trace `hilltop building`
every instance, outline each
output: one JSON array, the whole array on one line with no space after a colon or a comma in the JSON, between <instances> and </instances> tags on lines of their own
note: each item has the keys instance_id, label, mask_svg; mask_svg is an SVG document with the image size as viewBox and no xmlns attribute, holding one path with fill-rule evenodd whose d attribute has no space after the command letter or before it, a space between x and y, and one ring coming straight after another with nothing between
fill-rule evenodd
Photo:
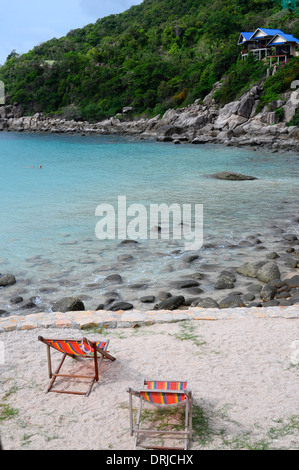
<instances>
[{"instance_id":1,"label":"hilltop building","mask_svg":"<svg viewBox=\"0 0 299 470\"><path fill-rule=\"evenodd\" d=\"M239 38L238 45L242 46L242 59L246 58L251 52L258 61L266 58L270 58L270 65L272 65L273 58L277 60L277 64L281 60L285 62L288 58L292 57L299 56L298 45L299 47L299 39L289 34L285 34L283 31L274 29L259 28L253 32L241 32Z\"/></svg>"}]
</instances>

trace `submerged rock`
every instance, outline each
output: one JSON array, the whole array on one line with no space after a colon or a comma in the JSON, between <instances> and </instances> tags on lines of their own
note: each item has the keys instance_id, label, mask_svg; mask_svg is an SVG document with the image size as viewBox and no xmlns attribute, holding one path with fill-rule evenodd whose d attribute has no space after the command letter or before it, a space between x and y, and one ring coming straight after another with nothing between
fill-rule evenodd
<instances>
[{"instance_id":1,"label":"submerged rock","mask_svg":"<svg viewBox=\"0 0 299 470\"><path fill-rule=\"evenodd\" d=\"M112 274L114 275L109 275L109 276L105 278L105 282L114 283L115 283L119 284L123 282L122 279L122 277L118 274Z\"/></svg>"},{"instance_id":2,"label":"submerged rock","mask_svg":"<svg viewBox=\"0 0 299 470\"><path fill-rule=\"evenodd\" d=\"M22 296L15 296L11 298L10 301L13 304L18 304L22 302L24 301L22 300L24 300Z\"/></svg>"},{"instance_id":3,"label":"submerged rock","mask_svg":"<svg viewBox=\"0 0 299 470\"><path fill-rule=\"evenodd\" d=\"M237 269L237 273L247 277L255 278L257 277L257 273L262 266L268 263L264 262L262 262L252 263L248 262L250 263L245 263L239 267Z\"/></svg>"},{"instance_id":4,"label":"submerged rock","mask_svg":"<svg viewBox=\"0 0 299 470\"><path fill-rule=\"evenodd\" d=\"M155 296L151 296L151 295L149 296L144 296L140 298L140 301L143 303L154 303L155 301Z\"/></svg>"},{"instance_id":5,"label":"submerged rock","mask_svg":"<svg viewBox=\"0 0 299 470\"><path fill-rule=\"evenodd\" d=\"M183 289L195 287L198 287L200 284L195 280L186 280L188 281L184 281L180 284L180 288Z\"/></svg>"},{"instance_id":6,"label":"submerged rock","mask_svg":"<svg viewBox=\"0 0 299 470\"><path fill-rule=\"evenodd\" d=\"M216 178L214 179L233 181L240 181L253 180L257 180L258 178L251 176L241 174L233 172L225 171L223 172L221 172L211 175L211 177Z\"/></svg>"},{"instance_id":7,"label":"submerged rock","mask_svg":"<svg viewBox=\"0 0 299 470\"><path fill-rule=\"evenodd\" d=\"M286 241L294 241L298 240L297 236L294 234L287 234L283 236L283 239Z\"/></svg>"},{"instance_id":8,"label":"submerged rock","mask_svg":"<svg viewBox=\"0 0 299 470\"><path fill-rule=\"evenodd\" d=\"M217 282L215 283L214 288L218 290L225 289L232 289L234 288L234 284L236 280L236 277L231 272L227 271L222 271L218 278Z\"/></svg>"},{"instance_id":9,"label":"submerged rock","mask_svg":"<svg viewBox=\"0 0 299 470\"><path fill-rule=\"evenodd\" d=\"M0 275L0 287L5 287L10 286L16 284L16 279L14 275L12 274L7 274L5 275Z\"/></svg>"},{"instance_id":10,"label":"submerged rock","mask_svg":"<svg viewBox=\"0 0 299 470\"><path fill-rule=\"evenodd\" d=\"M111 307L110 306L110 310L115 312L118 311L122 310L125 311L133 309L134 307L131 303L125 302L118 302Z\"/></svg>"}]
</instances>

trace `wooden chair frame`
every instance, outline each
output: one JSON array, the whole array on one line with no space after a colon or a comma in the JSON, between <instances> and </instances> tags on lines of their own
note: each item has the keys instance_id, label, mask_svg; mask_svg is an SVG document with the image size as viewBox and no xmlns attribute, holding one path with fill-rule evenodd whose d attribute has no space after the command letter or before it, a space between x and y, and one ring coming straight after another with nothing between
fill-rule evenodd
<instances>
[{"instance_id":1,"label":"wooden chair frame","mask_svg":"<svg viewBox=\"0 0 299 470\"><path fill-rule=\"evenodd\" d=\"M168 381L156 380L144 380L143 383L142 389L138 391L128 388L127 391L129 394L130 427L130 434L131 436L135 435L134 446L134 450L137 450L139 434L148 435L158 435L171 436L175 439L184 438L184 447L172 447L150 446L141 446L147 449L170 450L188 450L188 444L192 437L192 392L186 388L184 391L160 389L150 389L146 388L148 382L188 382L184 380L172 380ZM145 429L141 429L140 425L143 402L147 401L143 398L142 393L151 391L150 392L155 393L167 392L167 394L178 394L184 397L184 401L180 403L168 405L168 404L163 405L155 403L150 403L154 406L162 407L173 406L185 406L185 431L179 431L157 430ZM133 396L139 398L139 404L136 422L136 426L134 428L133 417Z\"/></svg>"},{"instance_id":2,"label":"wooden chair frame","mask_svg":"<svg viewBox=\"0 0 299 470\"><path fill-rule=\"evenodd\" d=\"M97 346L97 342L93 342L84 337L82 340L68 339L61 339L57 340L49 339L45 339L39 335L38 340L47 345L48 373L51 380L46 393L51 392L68 394L81 395L88 397L95 382L99 381L99 370L103 360L106 359L113 361L117 360L107 352L107 349L109 344L109 340L104 341L106 346L102 349ZM94 375L82 375L60 374L60 371L67 356L68 356L76 360L81 359L89 359L94 361ZM53 389L53 387L57 377L88 379L91 379L90 385L87 392L66 391ZM53 346L50 342L63 342L70 343L80 341L89 347L91 351L90 355L85 354L82 350L82 355L68 353L60 351ZM62 358L55 373L52 372L51 353L51 348L63 354Z\"/></svg>"}]
</instances>

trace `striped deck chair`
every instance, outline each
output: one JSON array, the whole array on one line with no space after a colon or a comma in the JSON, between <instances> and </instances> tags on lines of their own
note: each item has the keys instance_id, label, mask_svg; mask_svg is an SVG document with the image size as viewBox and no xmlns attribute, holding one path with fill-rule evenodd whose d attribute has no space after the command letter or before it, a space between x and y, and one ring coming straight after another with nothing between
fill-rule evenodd
<instances>
[{"instance_id":1,"label":"striped deck chair","mask_svg":"<svg viewBox=\"0 0 299 470\"><path fill-rule=\"evenodd\" d=\"M127 391L129 395L130 421L130 432L132 437L135 433L134 451L137 448L139 435L167 435L176 438L184 439L184 447L174 448L174 447L142 446L149 449L165 449L188 450L188 443L192 436L192 392L188 389L188 385L187 381L168 381L144 380L142 389L138 391L128 388ZM185 431L163 430L141 429L140 424L141 420L142 406L146 402L156 406L165 407L173 405L181 406L185 406ZM135 429L133 423L133 396L139 397L139 405Z\"/></svg>"},{"instance_id":2,"label":"striped deck chair","mask_svg":"<svg viewBox=\"0 0 299 470\"><path fill-rule=\"evenodd\" d=\"M43 337L39 336L38 340L47 345L48 370L49 372L49 378L52 379L48 388L47 392L65 393L89 396L90 393L95 382L99 380L99 369L104 358L115 362L115 358L106 351L109 344L109 340L102 342L100 341L96 342L92 342L85 338L81 340L65 340L44 339ZM77 360L81 359L89 359L93 360L94 366L94 374L86 376L82 375L70 375L60 374L61 368L67 356ZM91 382L87 392L64 391L55 389L53 389L54 384L57 377L73 378L78 379L90 379ZM51 348L63 354L63 356L55 373L52 372L51 359Z\"/></svg>"}]
</instances>

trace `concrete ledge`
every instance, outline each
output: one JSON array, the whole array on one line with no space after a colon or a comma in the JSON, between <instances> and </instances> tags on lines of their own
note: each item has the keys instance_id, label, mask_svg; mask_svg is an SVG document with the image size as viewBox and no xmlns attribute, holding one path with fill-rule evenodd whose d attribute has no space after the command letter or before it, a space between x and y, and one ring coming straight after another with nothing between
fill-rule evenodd
<instances>
[{"instance_id":1,"label":"concrete ledge","mask_svg":"<svg viewBox=\"0 0 299 470\"><path fill-rule=\"evenodd\" d=\"M7 332L19 330L28 330L40 328L55 328L59 329L70 328L81 330L97 328L130 328L138 326L152 325L156 323L164 323L185 321L189 320L204 321L213 321L237 319L241 319L245 317L270 319L271 318L298 319L299 315L299 305L287 307L245 308L215 309L190 308L186 310L162 311L141 311L137 310L113 312L107 311L98 311L70 312L64 313L58 312L54 313L40 313L23 316L19 315L0 318L0 332Z\"/></svg>"}]
</instances>

